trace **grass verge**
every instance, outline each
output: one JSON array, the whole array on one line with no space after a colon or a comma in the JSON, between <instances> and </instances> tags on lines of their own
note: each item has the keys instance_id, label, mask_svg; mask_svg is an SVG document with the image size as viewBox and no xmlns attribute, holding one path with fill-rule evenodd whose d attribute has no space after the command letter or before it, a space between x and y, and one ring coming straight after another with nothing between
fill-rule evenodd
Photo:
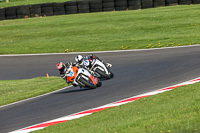
<instances>
[{"instance_id":1,"label":"grass verge","mask_svg":"<svg viewBox=\"0 0 200 133\"><path fill-rule=\"evenodd\" d=\"M132 49L149 48L173 46L200 44L200 13L199 11L200 5L183 5L181 6L176 6L156 8L140 10L119 11L81 14L67 15L35 18L23 19L0 21L0 54L19 54L42 53L54 53L56 52L61 53L65 52L94 51L115 50L124 49Z\"/></svg>"},{"instance_id":2,"label":"grass verge","mask_svg":"<svg viewBox=\"0 0 200 133\"><path fill-rule=\"evenodd\" d=\"M35 131L34 133L67 133L65 132L76 133L80 132L83 133L199 133L200 129L200 93L200 83L195 84L177 88L171 91L156 95L140 99L132 103L113 108L107 109L97 113L77 119L60 124L54 125L46 128L42 130Z\"/></svg>"},{"instance_id":3,"label":"grass verge","mask_svg":"<svg viewBox=\"0 0 200 133\"><path fill-rule=\"evenodd\" d=\"M67 85L63 80L62 78L58 77L52 77L48 78L44 77L39 77L37 78L21 80L10 80L6 81L4 80L0 80L0 106L15 102L29 98L40 95L50 92L66 87Z\"/></svg>"},{"instance_id":4,"label":"grass verge","mask_svg":"<svg viewBox=\"0 0 200 133\"><path fill-rule=\"evenodd\" d=\"M58 2L62 3L60 2L72 1L70 0L41 0L43 1L39 0L9 0L8 4L6 1L7 0L3 0L3 2L0 2L0 8L8 7L12 6L27 5L37 4L46 3L50 3L57 2L60 3Z\"/></svg>"}]
</instances>

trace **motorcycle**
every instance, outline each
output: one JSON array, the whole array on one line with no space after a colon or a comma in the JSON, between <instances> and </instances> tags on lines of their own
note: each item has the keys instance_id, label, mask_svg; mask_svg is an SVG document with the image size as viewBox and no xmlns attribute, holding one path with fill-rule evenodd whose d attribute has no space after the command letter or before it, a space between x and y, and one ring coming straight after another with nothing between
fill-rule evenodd
<instances>
[{"instance_id":1,"label":"motorcycle","mask_svg":"<svg viewBox=\"0 0 200 133\"><path fill-rule=\"evenodd\" d=\"M92 71L96 77L100 78L104 78L109 79L113 78L114 75L109 69L103 62L96 58L97 59L93 59L91 63L91 65L90 65L90 61L86 59L85 59L83 63L84 63L84 66L92 66L89 68L89 71Z\"/></svg>"},{"instance_id":2,"label":"motorcycle","mask_svg":"<svg viewBox=\"0 0 200 133\"><path fill-rule=\"evenodd\" d=\"M77 86L84 87L88 87L92 89L94 89L101 86L102 84L99 80L99 79L94 77L89 71L83 68L79 68L75 66L69 66L67 69L67 71L65 75L65 76L67 79L67 80L71 82Z\"/></svg>"}]
</instances>

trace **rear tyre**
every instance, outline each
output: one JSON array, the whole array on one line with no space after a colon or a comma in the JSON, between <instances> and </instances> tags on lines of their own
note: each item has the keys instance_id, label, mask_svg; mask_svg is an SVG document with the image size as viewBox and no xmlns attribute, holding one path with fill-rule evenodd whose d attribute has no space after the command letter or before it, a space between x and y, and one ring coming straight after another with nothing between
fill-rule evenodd
<instances>
[{"instance_id":1,"label":"rear tyre","mask_svg":"<svg viewBox=\"0 0 200 133\"><path fill-rule=\"evenodd\" d=\"M91 88L92 89L96 89L97 86L91 83L84 79L85 78L80 77L79 81L85 85L87 87Z\"/></svg>"},{"instance_id":2,"label":"rear tyre","mask_svg":"<svg viewBox=\"0 0 200 133\"><path fill-rule=\"evenodd\" d=\"M108 79L112 78L111 74L109 75L108 75L103 71L101 71L101 70L97 68L96 71L96 72L102 76L103 77L107 79Z\"/></svg>"}]
</instances>

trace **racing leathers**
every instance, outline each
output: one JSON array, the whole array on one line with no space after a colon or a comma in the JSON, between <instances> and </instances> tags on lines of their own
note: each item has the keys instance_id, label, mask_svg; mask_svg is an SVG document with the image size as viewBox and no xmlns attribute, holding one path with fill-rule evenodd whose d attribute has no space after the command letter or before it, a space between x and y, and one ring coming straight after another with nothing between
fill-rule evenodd
<instances>
[{"instance_id":1,"label":"racing leathers","mask_svg":"<svg viewBox=\"0 0 200 133\"><path fill-rule=\"evenodd\" d=\"M113 66L109 63L105 63L100 59L96 56L92 54L92 55L87 56L83 57L83 58L81 62L82 63L77 63L77 65L84 68L88 70L90 70L90 68L91 68L93 64L92 64L94 59L97 59L103 63L104 63L105 66L109 68ZM94 73L92 71L89 72Z\"/></svg>"},{"instance_id":2,"label":"racing leathers","mask_svg":"<svg viewBox=\"0 0 200 133\"><path fill-rule=\"evenodd\" d=\"M68 72L68 67L72 66L70 67L74 68L72 67L76 66L76 64L70 62L66 64L66 69L64 71L60 71L60 75L66 82L67 83L69 84L70 83L74 86L76 87L77 85L73 83L73 78L72 80L69 76L68 78L65 74Z\"/></svg>"}]
</instances>

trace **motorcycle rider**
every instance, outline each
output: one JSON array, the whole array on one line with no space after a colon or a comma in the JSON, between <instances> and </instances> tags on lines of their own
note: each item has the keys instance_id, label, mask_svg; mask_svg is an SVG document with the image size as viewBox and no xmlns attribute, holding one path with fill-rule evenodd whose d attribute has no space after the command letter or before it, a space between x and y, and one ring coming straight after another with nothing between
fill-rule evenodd
<instances>
[{"instance_id":1,"label":"motorcycle rider","mask_svg":"<svg viewBox=\"0 0 200 133\"><path fill-rule=\"evenodd\" d=\"M70 79L70 77L66 77L65 74L67 74L71 72L71 71L70 67L74 67L76 65L70 62L65 64L63 62L59 62L59 64L58 62L56 66L57 68L60 72L60 75L66 82L67 83L69 84L70 83L74 86L76 87L77 85L73 83L73 79Z\"/></svg>"},{"instance_id":2,"label":"motorcycle rider","mask_svg":"<svg viewBox=\"0 0 200 133\"><path fill-rule=\"evenodd\" d=\"M109 63L105 63L100 59L96 56L92 54L92 55L87 56L83 57L82 55L77 55L75 58L75 62L76 60L77 65L87 69L92 67L92 64L90 63L92 63L94 59L98 59L100 61L105 64L105 66L109 68L113 66ZM90 62L85 63L84 64L84 60L88 60Z\"/></svg>"}]
</instances>

